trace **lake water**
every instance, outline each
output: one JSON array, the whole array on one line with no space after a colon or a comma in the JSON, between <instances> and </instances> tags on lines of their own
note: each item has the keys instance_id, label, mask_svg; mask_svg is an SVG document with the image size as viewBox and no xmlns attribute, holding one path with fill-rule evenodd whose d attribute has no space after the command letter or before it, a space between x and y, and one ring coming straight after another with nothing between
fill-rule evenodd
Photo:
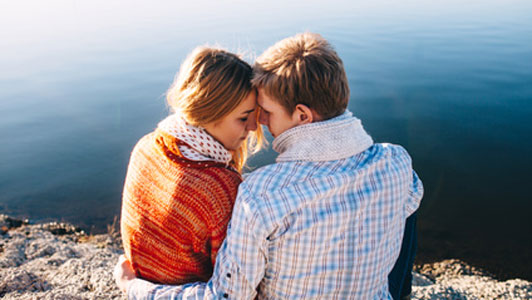
<instances>
[{"instance_id":1,"label":"lake water","mask_svg":"<svg viewBox=\"0 0 532 300\"><path fill-rule=\"evenodd\" d=\"M200 44L218 44L231 50L245 52L248 62L276 41L303 31L319 32L333 44L344 61L352 91L350 108L363 122L376 141L403 144L409 151L426 190L419 216L420 240L418 262L447 258L459 258L486 268L500 276L532 278L532 228L530 187L532 177L532 1L313 1L249 3L245 1L162 1L155 3L140 1L23 1L2 1L0 5L0 182L0 212L37 221L54 220L69 221L93 232L104 231L119 213L122 187L130 152L137 139L154 128L168 112L163 96L182 60L191 49ZM270 149L253 158L250 164L255 167L273 162L275 155Z\"/></svg>"}]
</instances>

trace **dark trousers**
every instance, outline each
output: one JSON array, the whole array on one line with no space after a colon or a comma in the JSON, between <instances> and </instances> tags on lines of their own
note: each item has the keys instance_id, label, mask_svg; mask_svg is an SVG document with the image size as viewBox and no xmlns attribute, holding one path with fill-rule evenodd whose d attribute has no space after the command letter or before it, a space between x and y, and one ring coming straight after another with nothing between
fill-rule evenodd
<instances>
[{"instance_id":1,"label":"dark trousers","mask_svg":"<svg viewBox=\"0 0 532 300\"><path fill-rule=\"evenodd\" d=\"M413 265L417 248L417 232L416 228L417 218L417 212L415 212L410 216L406 220L405 230L401 248L400 254L391 272L388 277L389 283L389 290L394 300L408 299L411 293L412 281L412 273Z\"/></svg>"}]
</instances>

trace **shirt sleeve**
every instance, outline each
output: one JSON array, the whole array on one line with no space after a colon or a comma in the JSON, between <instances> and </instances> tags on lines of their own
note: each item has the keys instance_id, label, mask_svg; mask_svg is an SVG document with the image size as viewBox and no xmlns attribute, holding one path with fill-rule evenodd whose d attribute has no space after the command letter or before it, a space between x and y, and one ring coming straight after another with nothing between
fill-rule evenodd
<instances>
[{"instance_id":1,"label":"shirt sleeve","mask_svg":"<svg viewBox=\"0 0 532 300\"><path fill-rule=\"evenodd\" d=\"M199 282L177 286L160 285L151 283L141 279L136 279L131 282L128 289L128 299L254 299L257 294L257 287L264 276L266 264L267 239L267 233L264 229L263 217L257 208L245 183L240 185L231 221L228 228L227 235L218 254L214 271L212 278L206 283Z\"/></svg>"},{"instance_id":2,"label":"shirt sleeve","mask_svg":"<svg viewBox=\"0 0 532 300\"><path fill-rule=\"evenodd\" d=\"M419 207L424 191L423 185L416 172L412 170L412 182L410 187L409 192L408 198L406 204L406 212L408 216L409 216L415 212Z\"/></svg>"},{"instance_id":3,"label":"shirt sleeve","mask_svg":"<svg viewBox=\"0 0 532 300\"><path fill-rule=\"evenodd\" d=\"M238 188L242 181L240 177L233 176L232 171L227 171L227 177L226 181L234 183L234 190L232 187L228 193L220 193L216 195L216 199L211 200L221 203L219 207L222 207L218 213L213 213L214 217L209 226L211 233L209 242L210 244L210 257L213 268L214 267L218 253L226 237L229 223L232 217L232 213L236 200ZM225 187L221 186L220 189L226 189Z\"/></svg>"}]
</instances>

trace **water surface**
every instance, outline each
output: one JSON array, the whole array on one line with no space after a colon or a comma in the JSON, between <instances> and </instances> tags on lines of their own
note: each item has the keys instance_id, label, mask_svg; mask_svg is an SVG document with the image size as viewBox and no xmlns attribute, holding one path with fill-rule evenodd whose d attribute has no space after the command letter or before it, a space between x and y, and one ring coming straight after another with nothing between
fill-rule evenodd
<instances>
[{"instance_id":1,"label":"water surface","mask_svg":"<svg viewBox=\"0 0 532 300\"><path fill-rule=\"evenodd\" d=\"M430 4L425 1L326 1L271 2L252 5L245 1L196 1L189 3L162 1L156 4L139 1L58 1L3 2L0 11L0 155L0 212L40 221L56 219L72 222L94 232L102 231L119 213L122 187L130 151L137 140L150 131L168 114L164 94L186 54L199 44L218 44L231 50L243 52L248 62L279 39L307 30L320 33L333 44L343 59L350 82L352 95L349 107L363 122L376 141L397 143L405 146L412 155L415 168L425 184L426 192L419 216L420 242L418 262L444 258L460 258L489 269L501 276L515 276L532 279L532 227L529 185L532 180L532 121L532 4L526 1L437 1ZM253 158L250 165L257 167L274 161L275 154L270 149Z\"/></svg>"}]
</instances>

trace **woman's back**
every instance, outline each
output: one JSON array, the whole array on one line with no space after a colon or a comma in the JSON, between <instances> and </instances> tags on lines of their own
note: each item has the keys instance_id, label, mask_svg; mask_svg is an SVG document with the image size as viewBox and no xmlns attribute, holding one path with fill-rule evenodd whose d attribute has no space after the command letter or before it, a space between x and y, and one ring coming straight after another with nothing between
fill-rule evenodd
<instances>
[{"instance_id":1,"label":"woman's back","mask_svg":"<svg viewBox=\"0 0 532 300\"><path fill-rule=\"evenodd\" d=\"M211 276L217 252L224 238L241 177L235 170L228 168L224 164L212 161L193 161L183 156L179 148L184 142L158 128L140 140L132 152L124 189L122 209L121 228L125 254L140 277L156 282L175 284L197 281L207 281Z\"/></svg>"},{"instance_id":2,"label":"woman's back","mask_svg":"<svg viewBox=\"0 0 532 300\"><path fill-rule=\"evenodd\" d=\"M198 281L207 281L211 276L217 252L223 241L241 179L240 172L249 153L260 148L261 132L256 119L257 105L256 100L257 92L251 84L252 67L236 55L221 49L198 47L184 61L177 77L167 93L167 100L174 113L160 122L157 129L140 140L132 152L124 188L122 207L121 230L126 258L130 261L139 277L155 282L174 284Z\"/></svg>"}]
</instances>

